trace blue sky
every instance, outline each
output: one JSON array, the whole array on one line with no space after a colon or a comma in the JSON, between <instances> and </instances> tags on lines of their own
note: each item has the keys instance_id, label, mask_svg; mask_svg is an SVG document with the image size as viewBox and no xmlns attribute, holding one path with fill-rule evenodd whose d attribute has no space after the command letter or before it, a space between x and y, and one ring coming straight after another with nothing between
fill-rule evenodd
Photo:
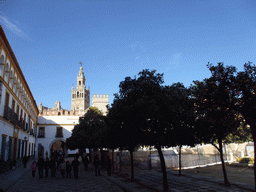
<instances>
[{"instance_id":1,"label":"blue sky","mask_svg":"<svg viewBox=\"0 0 256 192\"><path fill-rule=\"evenodd\" d=\"M215 64L222 61L226 65L233 65L242 70L243 64L249 61L256 63L256 0L250 0L108 0L46 0L42 1L16 0L0 1L0 22L4 30L37 103L42 102L44 106L53 107L56 100L60 100L63 108L71 109L71 87L76 85L76 80L79 70L79 62L83 63L87 87L90 87L91 94L109 94L109 103L113 102L113 94L118 92L119 83L127 76L133 77L144 69L156 70L160 73L164 73L164 79L166 86L180 81L187 87L195 80L201 80L210 76L210 72L205 65L209 62Z\"/></svg>"}]
</instances>

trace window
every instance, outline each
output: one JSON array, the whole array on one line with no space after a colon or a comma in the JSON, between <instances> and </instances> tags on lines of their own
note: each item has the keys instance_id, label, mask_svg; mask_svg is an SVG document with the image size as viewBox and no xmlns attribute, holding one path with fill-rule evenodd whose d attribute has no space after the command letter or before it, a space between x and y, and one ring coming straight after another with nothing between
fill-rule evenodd
<instances>
[{"instance_id":1,"label":"window","mask_svg":"<svg viewBox=\"0 0 256 192\"><path fill-rule=\"evenodd\" d=\"M23 126L23 118L22 120L23 113L23 109L21 109L20 119Z\"/></svg>"},{"instance_id":2,"label":"window","mask_svg":"<svg viewBox=\"0 0 256 192\"><path fill-rule=\"evenodd\" d=\"M23 122L25 130L27 130L28 126L27 122L26 121L26 113L24 113L24 122L23 120L24 124Z\"/></svg>"},{"instance_id":3,"label":"window","mask_svg":"<svg viewBox=\"0 0 256 192\"><path fill-rule=\"evenodd\" d=\"M18 140L18 158L22 157L21 156L21 152L20 154L21 148L21 140Z\"/></svg>"},{"instance_id":4,"label":"window","mask_svg":"<svg viewBox=\"0 0 256 192\"><path fill-rule=\"evenodd\" d=\"M17 105L16 113L19 118L19 105Z\"/></svg>"},{"instance_id":5,"label":"window","mask_svg":"<svg viewBox=\"0 0 256 192\"><path fill-rule=\"evenodd\" d=\"M57 127L56 130L56 137L63 137L63 128L61 127Z\"/></svg>"},{"instance_id":6,"label":"window","mask_svg":"<svg viewBox=\"0 0 256 192\"><path fill-rule=\"evenodd\" d=\"M9 119L10 119L11 116L9 108L9 95L6 91L5 103L4 114L4 118Z\"/></svg>"},{"instance_id":7,"label":"window","mask_svg":"<svg viewBox=\"0 0 256 192\"><path fill-rule=\"evenodd\" d=\"M77 98L79 98L79 92L77 92Z\"/></svg>"},{"instance_id":8,"label":"window","mask_svg":"<svg viewBox=\"0 0 256 192\"><path fill-rule=\"evenodd\" d=\"M15 110L15 102L16 101L12 100L12 118L13 118Z\"/></svg>"},{"instance_id":9,"label":"window","mask_svg":"<svg viewBox=\"0 0 256 192\"><path fill-rule=\"evenodd\" d=\"M40 138L45 137L45 127L39 127L39 133L38 137Z\"/></svg>"},{"instance_id":10,"label":"window","mask_svg":"<svg viewBox=\"0 0 256 192\"><path fill-rule=\"evenodd\" d=\"M1 150L1 160L5 160L5 156L7 156L5 154L7 146L6 143L7 139L6 135L2 135L2 139Z\"/></svg>"},{"instance_id":11,"label":"window","mask_svg":"<svg viewBox=\"0 0 256 192\"><path fill-rule=\"evenodd\" d=\"M81 85L81 81L79 81L79 85Z\"/></svg>"},{"instance_id":12,"label":"window","mask_svg":"<svg viewBox=\"0 0 256 192\"><path fill-rule=\"evenodd\" d=\"M2 85L3 87L1 80L0 83L0 103L1 105L2 92Z\"/></svg>"}]
</instances>

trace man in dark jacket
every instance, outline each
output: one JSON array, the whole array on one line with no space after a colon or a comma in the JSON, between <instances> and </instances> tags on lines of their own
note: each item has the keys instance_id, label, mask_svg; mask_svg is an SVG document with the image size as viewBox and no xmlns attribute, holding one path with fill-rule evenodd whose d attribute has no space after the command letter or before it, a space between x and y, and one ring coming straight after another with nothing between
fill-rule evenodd
<instances>
[{"instance_id":1,"label":"man in dark jacket","mask_svg":"<svg viewBox=\"0 0 256 192\"><path fill-rule=\"evenodd\" d=\"M51 177L55 177L56 167L56 162L54 157L52 157L49 163L49 167L51 170Z\"/></svg>"},{"instance_id":2,"label":"man in dark jacket","mask_svg":"<svg viewBox=\"0 0 256 192\"><path fill-rule=\"evenodd\" d=\"M37 163L37 165L39 172L39 178L43 178L43 172L44 164L44 160L41 155Z\"/></svg>"},{"instance_id":3,"label":"man in dark jacket","mask_svg":"<svg viewBox=\"0 0 256 192\"><path fill-rule=\"evenodd\" d=\"M95 171L95 176L99 175L100 177L100 160L98 155L97 154L94 161Z\"/></svg>"},{"instance_id":4,"label":"man in dark jacket","mask_svg":"<svg viewBox=\"0 0 256 192\"><path fill-rule=\"evenodd\" d=\"M50 162L48 158L46 158L46 161L44 163L45 174L45 178L49 177L48 176L48 172L50 164Z\"/></svg>"},{"instance_id":5,"label":"man in dark jacket","mask_svg":"<svg viewBox=\"0 0 256 192\"><path fill-rule=\"evenodd\" d=\"M28 161L28 157L26 156L25 155L22 159L22 160L24 167L25 169Z\"/></svg>"},{"instance_id":6,"label":"man in dark jacket","mask_svg":"<svg viewBox=\"0 0 256 192\"><path fill-rule=\"evenodd\" d=\"M108 155L107 164L107 170L108 176L111 176L111 168L112 162L109 156Z\"/></svg>"},{"instance_id":7,"label":"man in dark jacket","mask_svg":"<svg viewBox=\"0 0 256 192\"><path fill-rule=\"evenodd\" d=\"M72 165L74 173L75 180L76 179L78 179L78 170L79 162L76 156L72 162Z\"/></svg>"}]
</instances>

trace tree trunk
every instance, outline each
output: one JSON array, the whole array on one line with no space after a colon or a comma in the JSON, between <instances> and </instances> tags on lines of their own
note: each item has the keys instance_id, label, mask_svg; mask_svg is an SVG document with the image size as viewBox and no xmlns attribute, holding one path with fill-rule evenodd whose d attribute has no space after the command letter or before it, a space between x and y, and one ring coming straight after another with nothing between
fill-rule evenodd
<instances>
[{"instance_id":1,"label":"tree trunk","mask_svg":"<svg viewBox=\"0 0 256 192\"><path fill-rule=\"evenodd\" d=\"M167 179L167 175L165 161L161 148L161 146L156 146L156 148L157 148L160 159L161 164L161 168L163 176L163 185L164 191L168 191L169 189Z\"/></svg>"},{"instance_id":2,"label":"tree trunk","mask_svg":"<svg viewBox=\"0 0 256 192\"><path fill-rule=\"evenodd\" d=\"M254 115L252 114L256 114L250 111L248 111L248 107L245 106L241 108L240 111L245 119L246 121L246 123L250 125L250 130L253 138L254 144L254 178L255 192L256 190L256 169L255 165L256 157L256 123L254 119Z\"/></svg>"},{"instance_id":3,"label":"tree trunk","mask_svg":"<svg viewBox=\"0 0 256 192\"><path fill-rule=\"evenodd\" d=\"M230 182L228 180L226 171L225 164L223 157L222 141L222 139L220 138L218 138L219 148L220 156L222 164L223 175L224 177L224 182L226 186L230 186Z\"/></svg>"},{"instance_id":4,"label":"tree trunk","mask_svg":"<svg viewBox=\"0 0 256 192\"><path fill-rule=\"evenodd\" d=\"M134 180L134 171L133 158L133 149L130 150L131 166L131 182L135 181Z\"/></svg>"},{"instance_id":5,"label":"tree trunk","mask_svg":"<svg viewBox=\"0 0 256 192\"><path fill-rule=\"evenodd\" d=\"M255 136L256 130L255 132L256 128L256 125L250 125L251 133L253 138L254 144L254 178L255 190L256 192L256 168L255 164L256 158L256 134Z\"/></svg>"},{"instance_id":6,"label":"tree trunk","mask_svg":"<svg viewBox=\"0 0 256 192\"><path fill-rule=\"evenodd\" d=\"M152 167L151 156L151 144L150 146L150 150L149 163L149 168L151 171Z\"/></svg>"},{"instance_id":7,"label":"tree trunk","mask_svg":"<svg viewBox=\"0 0 256 192\"><path fill-rule=\"evenodd\" d=\"M179 176L181 176L181 145L179 145Z\"/></svg>"},{"instance_id":8,"label":"tree trunk","mask_svg":"<svg viewBox=\"0 0 256 192\"><path fill-rule=\"evenodd\" d=\"M114 166L114 149L112 149L112 172L113 174L115 169Z\"/></svg>"},{"instance_id":9,"label":"tree trunk","mask_svg":"<svg viewBox=\"0 0 256 192\"><path fill-rule=\"evenodd\" d=\"M122 175L122 157L121 159L122 155L122 149L120 153L119 152L120 165L120 172Z\"/></svg>"}]
</instances>

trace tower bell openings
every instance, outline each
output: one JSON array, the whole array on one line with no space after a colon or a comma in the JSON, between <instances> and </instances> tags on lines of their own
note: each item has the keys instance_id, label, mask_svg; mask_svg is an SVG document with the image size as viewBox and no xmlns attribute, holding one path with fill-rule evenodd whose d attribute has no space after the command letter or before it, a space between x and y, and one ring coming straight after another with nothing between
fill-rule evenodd
<instances>
[{"instance_id":1,"label":"tower bell openings","mask_svg":"<svg viewBox=\"0 0 256 192\"><path fill-rule=\"evenodd\" d=\"M80 62L81 65L79 73L77 77L77 83L76 88L74 88L72 87L71 107L72 110L86 110L90 105L90 90L86 88L85 84L85 80L86 80L84 75L83 66L82 68L82 63Z\"/></svg>"}]
</instances>

